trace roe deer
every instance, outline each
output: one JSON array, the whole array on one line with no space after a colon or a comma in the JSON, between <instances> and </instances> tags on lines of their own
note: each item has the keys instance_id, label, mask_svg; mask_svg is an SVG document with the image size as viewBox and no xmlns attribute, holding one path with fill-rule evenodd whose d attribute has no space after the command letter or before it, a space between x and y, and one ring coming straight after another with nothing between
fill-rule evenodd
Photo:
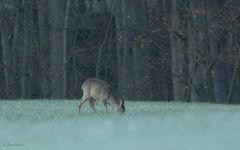
<instances>
[{"instance_id":1,"label":"roe deer","mask_svg":"<svg viewBox=\"0 0 240 150\"><path fill-rule=\"evenodd\" d=\"M111 105L117 112L121 113L125 112L124 101L118 97L114 91L114 89L109 84L102 80L94 78L89 78L84 81L81 87L83 92L83 95L81 99L80 98L80 103L78 107L78 111L80 114L80 110L84 102L87 102L85 101L89 100L89 105L94 112L96 112L96 110L94 106L94 103L98 100L101 102L104 107L106 112L107 112L107 104Z\"/></svg>"}]
</instances>

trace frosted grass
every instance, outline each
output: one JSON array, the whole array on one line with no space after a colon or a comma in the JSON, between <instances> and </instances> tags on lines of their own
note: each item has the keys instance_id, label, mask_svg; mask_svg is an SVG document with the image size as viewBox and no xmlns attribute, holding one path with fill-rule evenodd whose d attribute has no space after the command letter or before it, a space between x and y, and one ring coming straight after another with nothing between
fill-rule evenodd
<instances>
[{"instance_id":1,"label":"frosted grass","mask_svg":"<svg viewBox=\"0 0 240 150\"><path fill-rule=\"evenodd\" d=\"M169 103L157 102L126 102L126 113L122 115L117 114L109 108L110 112L107 115L98 104L97 109L98 113L94 114L90 109L87 103L84 105L80 116L76 112L76 107L79 101L58 101L37 100L33 101L0 101L0 150L6 150L10 149L19 150L76 150L124 150L180 150L240 150L240 144L239 140L240 130L240 106L205 104Z\"/></svg>"}]
</instances>

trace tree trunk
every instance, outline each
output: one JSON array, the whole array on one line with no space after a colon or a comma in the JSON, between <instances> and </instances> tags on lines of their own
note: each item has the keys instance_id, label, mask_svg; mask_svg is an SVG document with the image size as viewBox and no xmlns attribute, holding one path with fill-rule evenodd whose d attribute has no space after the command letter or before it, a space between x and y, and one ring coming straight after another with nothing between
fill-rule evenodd
<instances>
[{"instance_id":1,"label":"tree trunk","mask_svg":"<svg viewBox=\"0 0 240 150\"><path fill-rule=\"evenodd\" d=\"M10 34L10 28L8 24L8 18L10 17L8 8L4 8L5 5L3 4L6 2L2 1L0 4L0 14L1 16L0 21L1 29L0 27L1 35L2 55L3 59L4 75L5 82L5 86L6 88L4 90L6 94L6 98L11 98L12 93L11 88L11 84L13 84L13 76L11 68L12 64L11 65L12 57L12 49L10 43L10 38L9 40Z\"/></svg>"},{"instance_id":2,"label":"tree trunk","mask_svg":"<svg viewBox=\"0 0 240 150\"><path fill-rule=\"evenodd\" d=\"M120 70L122 71L120 78L122 85L122 95L124 95L124 98L127 99L134 99L135 94L134 85L134 75L133 52L129 45L132 35L131 30L131 26L129 25L129 21L131 21L130 17L129 16L131 11L131 7L133 2L132 0L122 0L121 2L122 24L122 30L115 32L117 33L121 32L122 34L121 45L122 43L122 65Z\"/></svg>"},{"instance_id":3,"label":"tree trunk","mask_svg":"<svg viewBox=\"0 0 240 150\"><path fill-rule=\"evenodd\" d=\"M185 69L186 47L186 35L185 31L186 27L186 20L184 16L185 12L184 8L180 7L182 6L182 1L172 0L172 6L171 23L172 25L171 30L172 28L170 39L171 37L172 66L172 79L174 96L174 100L177 101L185 101L186 99L186 89L185 74L184 70L187 70Z\"/></svg>"},{"instance_id":4,"label":"tree trunk","mask_svg":"<svg viewBox=\"0 0 240 150\"><path fill-rule=\"evenodd\" d=\"M188 21L188 39L189 59L189 72L190 76L191 94L191 101L196 102L203 102L208 100L205 87L205 75L203 63L204 61L204 55L207 50L207 45L205 40L206 36L206 18L205 14L197 13L196 15L195 12L200 12L196 10L200 10L204 8L204 1L191 0L190 2L190 6L191 16Z\"/></svg>"},{"instance_id":5,"label":"tree trunk","mask_svg":"<svg viewBox=\"0 0 240 150\"><path fill-rule=\"evenodd\" d=\"M64 10L62 6L62 1L56 0L52 0L47 3L49 3L50 15L49 19L50 25L50 64L51 88L51 95L52 99L63 98L63 41L63 34L64 14Z\"/></svg>"},{"instance_id":6,"label":"tree trunk","mask_svg":"<svg viewBox=\"0 0 240 150\"><path fill-rule=\"evenodd\" d=\"M117 72L118 78L118 93L121 95L123 95L123 80L124 80L122 72L123 60L123 41L122 36L123 38L123 34L122 13L121 9L122 7L122 2L120 1L116 1L115 6L119 6L117 7L116 8L115 16L116 32L116 40L117 46L116 44L117 52L117 68L118 74Z\"/></svg>"},{"instance_id":7,"label":"tree trunk","mask_svg":"<svg viewBox=\"0 0 240 150\"><path fill-rule=\"evenodd\" d=\"M149 99L151 95L150 78L148 64L148 49L147 20L143 13L144 7L143 1L127 0L129 1L122 1L122 28L123 26L122 35L122 45L123 50L122 59L122 74L123 95L125 95L131 99L143 100L144 99ZM118 53L120 57L120 52L118 52Z\"/></svg>"},{"instance_id":8,"label":"tree trunk","mask_svg":"<svg viewBox=\"0 0 240 150\"><path fill-rule=\"evenodd\" d=\"M25 16L24 21L25 19L24 26L24 47L22 57L22 69L21 88L21 98L31 98L32 94L33 86L32 87L33 81L33 70L32 66L33 66L32 62L33 54L33 49L32 45L33 41L32 42L33 36L33 15L32 11L33 1L31 0L26 0L24 8L25 12L24 11Z\"/></svg>"},{"instance_id":9,"label":"tree trunk","mask_svg":"<svg viewBox=\"0 0 240 150\"><path fill-rule=\"evenodd\" d=\"M50 79L49 72L50 68L49 55L50 48L48 47L50 46L49 39L49 29L48 25L49 21L49 17L48 12L49 12L48 3L47 5L48 0L40 0L42 1L38 1L38 17L39 39L40 58L41 74L41 83L42 96L44 98L48 98L50 93L49 94L50 86L49 88Z\"/></svg>"},{"instance_id":10,"label":"tree trunk","mask_svg":"<svg viewBox=\"0 0 240 150\"><path fill-rule=\"evenodd\" d=\"M212 72L213 80L214 92L215 102L222 103L226 103L227 101L227 87L228 83L227 78L227 67L224 61L223 60L223 51L226 43L226 39L224 34L221 30L221 29L224 25L224 20L221 19L225 18L222 16L220 8L222 8L222 7L218 0L212 0L214 1L209 1L209 5L211 6L211 10L208 14L209 20L214 17L217 13L217 16L216 21L208 24L209 40L209 45L212 55L212 59L214 60L214 64ZM224 42L225 44L221 43Z\"/></svg>"},{"instance_id":11,"label":"tree trunk","mask_svg":"<svg viewBox=\"0 0 240 150\"><path fill-rule=\"evenodd\" d=\"M234 99L235 99L234 103L238 103L239 105L240 101L240 70L238 65L238 70L236 80L236 85L234 89ZM233 41L234 44L232 45L238 49L239 52L240 50L240 30L237 31L239 32L234 33L233 36L234 36ZM237 8L233 9L235 10L231 9L231 13L233 16L233 18L237 18L239 16L240 10L240 9ZM234 6L240 6L240 1L238 0L234 0L233 3ZM239 23L239 22L236 24L236 25L238 29ZM239 55L238 53L238 57L240 57ZM237 20L239 21L239 19Z\"/></svg>"},{"instance_id":12,"label":"tree trunk","mask_svg":"<svg viewBox=\"0 0 240 150\"><path fill-rule=\"evenodd\" d=\"M134 58L133 56L134 61L135 81L136 97L134 97L138 100L149 100L151 97L151 86L149 64L149 38L148 31L147 18L145 14L146 12L146 6L144 5L144 1L138 0L140 1L134 1L133 6L129 6L133 8L132 16L130 16L131 22L129 22L131 27L131 29L133 32L132 42L133 48L132 46Z\"/></svg>"},{"instance_id":13,"label":"tree trunk","mask_svg":"<svg viewBox=\"0 0 240 150\"><path fill-rule=\"evenodd\" d=\"M63 98L67 98L67 63L68 65L67 58L67 43L68 35L67 37L68 33L67 35L68 27L69 14L70 4L70 0L67 0L67 4L66 8L64 21L63 36Z\"/></svg>"},{"instance_id":14,"label":"tree trunk","mask_svg":"<svg viewBox=\"0 0 240 150\"><path fill-rule=\"evenodd\" d=\"M234 66L233 73L230 83L229 90L228 89L229 93L228 91L227 102L229 103L233 103L234 101L233 102L232 97L234 90L234 88L236 88L237 75L239 71L240 57L240 49L239 49L235 62Z\"/></svg>"}]
</instances>

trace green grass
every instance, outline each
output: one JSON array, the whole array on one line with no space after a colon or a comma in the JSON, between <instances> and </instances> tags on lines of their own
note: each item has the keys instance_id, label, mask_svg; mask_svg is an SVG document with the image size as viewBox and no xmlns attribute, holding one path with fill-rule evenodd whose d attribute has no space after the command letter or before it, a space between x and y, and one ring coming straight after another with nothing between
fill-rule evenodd
<instances>
[{"instance_id":1,"label":"green grass","mask_svg":"<svg viewBox=\"0 0 240 150\"><path fill-rule=\"evenodd\" d=\"M231 105L201 104L196 103L192 104L182 103L148 102L126 102L126 112L122 115L115 113L109 106L109 114L105 113L98 104L96 108L98 112L94 113L89 109L88 103L84 104L80 115L77 114L77 106L79 102L74 100L55 101L47 100L34 100L32 101L25 100L21 101L0 101L0 150L49 150L57 149L60 150L72 150L76 149L85 150L148 150L204 150L240 150L239 138L240 132L240 107Z\"/></svg>"}]
</instances>

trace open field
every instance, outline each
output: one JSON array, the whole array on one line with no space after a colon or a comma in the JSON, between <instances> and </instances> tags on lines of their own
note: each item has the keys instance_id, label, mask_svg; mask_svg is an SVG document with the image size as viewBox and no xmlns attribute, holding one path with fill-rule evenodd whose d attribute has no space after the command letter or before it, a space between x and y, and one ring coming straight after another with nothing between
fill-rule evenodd
<instances>
[{"instance_id":1,"label":"open field","mask_svg":"<svg viewBox=\"0 0 240 150\"><path fill-rule=\"evenodd\" d=\"M96 108L99 113L93 114L87 103L83 105L82 111L80 115L77 114L76 107L79 102L74 100L55 101L45 100L35 100L31 101L25 100L23 101L0 101L0 150L68 150L73 150L77 149L82 150L136 150L202 150L240 150L240 144L239 140L240 130L240 106L205 104L169 103L159 102L126 102L126 113L122 115L116 113L109 107L109 112L107 115L98 104Z\"/></svg>"}]
</instances>

